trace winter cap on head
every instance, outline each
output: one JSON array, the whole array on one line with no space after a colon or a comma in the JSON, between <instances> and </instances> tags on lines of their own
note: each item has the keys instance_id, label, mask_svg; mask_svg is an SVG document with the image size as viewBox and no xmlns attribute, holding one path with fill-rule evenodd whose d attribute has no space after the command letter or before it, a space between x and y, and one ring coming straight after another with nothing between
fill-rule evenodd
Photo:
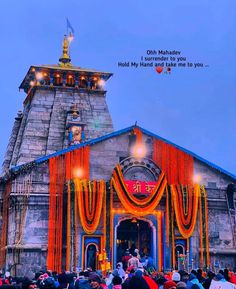
<instances>
[{"instance_id":1,"label":"winter cap on head","mask_svg":"<svg viewBox=\"0 0 236 289\"><path fill-rule=\"evenodd\" d=\"M100 285L101 283L101 279L98 274L97 274L93 273L95 274L90 274L89 279L90 283L91 281L95 281L99 283Z\"/></svg>"},{"instance_id":2,"label":"winter cap on head","mask_svg":"<svg viewBox=\"0 0 236 289\"><path fill-rule=\"evenodd\" d=\"M172 281L168 281L164 283L164 289L171 289L169 288L175 287L176 289L176 283Z\"/></svg>"},{"instance_id":3,"label":"winter cap on head","mask_svg":"<svg viewBox=\"0 0 236 289\"><path fill-rule=\"evenodd\" d=\"M143 276L143 272L140 270L138 270L135 272L135 276L139 278L141 278Z\"/></svg>"},{"instance_id":4,"label":"winter cap on head","mask_svg":"<svg viewBox=\"0 0 236 289\"><path fill-rule=\"evenodd\" d=\"M180 281L180 274L178 272L174 272L172 276L172 280L174 281L178 281L176 282Z\"/></svg>"},{"instance_id":5,"label":"winter cap on head","mask_svg":"<svg viewBox=\"0 0 236 289\"><path fill-rule=\"evenodd\" d=\"M214 277L218 280L224 279L224 276L222 274L219 273Z\"/></svg>"},{"instance_id":6,"label":"winter cap on head","mask_svg":"<svg viewBox=\"0 0 236 289\"><path fill-rule=\"evenodd\" d=\"M41 289L54 289L56 288L54 280L52 277L49 277L45 279L40 282L39 287Z\"/></svg>"}]
</instances>

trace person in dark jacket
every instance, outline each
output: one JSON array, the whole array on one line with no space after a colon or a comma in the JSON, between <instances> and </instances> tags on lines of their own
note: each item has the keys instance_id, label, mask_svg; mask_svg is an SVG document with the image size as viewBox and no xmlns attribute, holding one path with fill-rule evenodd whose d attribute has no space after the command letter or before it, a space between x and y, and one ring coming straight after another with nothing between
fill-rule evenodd
<instances>
[{"instance_id":1,"label":"person in dark jacket","mask_svg":"<svg viewBox=\"0 0 236 289\"><path fill-rule=\"evenodd\" d=\"M206 280L205 281L203 284L204 289L209 289L212 279L215 277L215 273L211 272L213 271L208 271Z\"/></svg>"},{"instance_id":2,"label":"person in dark jacket","mask_svg":"<svg viewBox=\"0 0 236 289\"><path fill-rule=\"evenodd\" d=\"M130 280L129 285L129 289L149 289L149 287L147 283L143 277L143 272L141 270L137 270L135 273L135 274Z\"/></svg>"}]
</instances>

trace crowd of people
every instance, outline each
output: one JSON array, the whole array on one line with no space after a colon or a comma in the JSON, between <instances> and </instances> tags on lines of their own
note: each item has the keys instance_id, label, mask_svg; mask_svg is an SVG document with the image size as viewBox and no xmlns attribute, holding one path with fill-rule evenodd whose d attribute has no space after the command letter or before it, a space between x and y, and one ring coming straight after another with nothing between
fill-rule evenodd
<instances>
[{"instance_id":1,"label":"crowd of people","mask_svg":"<svg viewBox=\"0 0 236 289\"><path fill-rule=\"evenodd\" d=\"M183 270L168 272L167 273L154 271L154 268L148 270L130 266L125 269L124 271L122 262L120 262L112 272L107 272L106 276L100 271L93 272L90 267L78 273L72 272L63 272L59 274L49 271L36 273L34 278L31 280L25 277L22 277L0 276L0 288L5 289L236 289L236 274L227 269L221 270L217 273L213 273L212 271L204 272L201 269L193 270L189 273Z\"/></svg>"}]
</instances>

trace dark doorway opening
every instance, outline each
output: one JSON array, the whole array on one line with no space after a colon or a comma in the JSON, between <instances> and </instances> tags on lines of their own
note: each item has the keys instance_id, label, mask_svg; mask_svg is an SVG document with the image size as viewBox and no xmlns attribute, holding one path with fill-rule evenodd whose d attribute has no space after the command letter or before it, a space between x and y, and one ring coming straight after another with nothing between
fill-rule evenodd
<instances>
[{"instance_id":1,"label":"dark doorway opening","mask_svg":"<svg viewBox=\"0 0 236 289\"><path fill-rule=\"evenodd\" d=\"M86 261L86 265L87 269L88 267L90 268L94 271L96 271L96 246L94 244L90 244L87 248L87 252L86 257L87 257Z\"/></svg>"},{"instance_id":2,"label":"dark doorway opening","mask_svg":"<svg viewBox=\"0 0 236 289\"><path fill-rule=\"evenodd\" d=\"M122 258L125 254L126 249L130 249L130 253L132 254L136 248L139 250L140 255L148 255L152 257L153 252L152 243L152 229L149 223L145 221L135 218L131 218L133 219L128 219L121 222L117 229L117 238L116 242L117 246L117 262L121 262Z\"/></svg>"}]
</instances>

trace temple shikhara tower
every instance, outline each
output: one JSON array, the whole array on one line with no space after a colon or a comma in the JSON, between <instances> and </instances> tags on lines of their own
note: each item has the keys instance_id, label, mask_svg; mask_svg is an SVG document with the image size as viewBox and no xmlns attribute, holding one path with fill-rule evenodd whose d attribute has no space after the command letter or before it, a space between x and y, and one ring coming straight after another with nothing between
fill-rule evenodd
<instances>
[{"instance_id":1,"label":"temple shikhara tower","mask_svg":"<svg viewBox=\"0 0 236 289\"><path fill-rule=\"evenodd\" d=\"M137 248L140 253L151 257L157 270L204 268L236 267L236 221L235 206L236 176L183 148L163 138L136 125L114 132L111 116L107 107L105 85L112 73L83 68L72 65L68 47L68 39L65 35L62 54L57 65L31 65L19 87L26 93L22 111L17 113L3 164L0 182L0 198L1 202L0 225L1 234L0 251L0 269L10 271L12 275L23 275L45 269L60 271L90 267L104 271L115 266L122 258L127 248Z\"/></svg>"}]
</instances>

